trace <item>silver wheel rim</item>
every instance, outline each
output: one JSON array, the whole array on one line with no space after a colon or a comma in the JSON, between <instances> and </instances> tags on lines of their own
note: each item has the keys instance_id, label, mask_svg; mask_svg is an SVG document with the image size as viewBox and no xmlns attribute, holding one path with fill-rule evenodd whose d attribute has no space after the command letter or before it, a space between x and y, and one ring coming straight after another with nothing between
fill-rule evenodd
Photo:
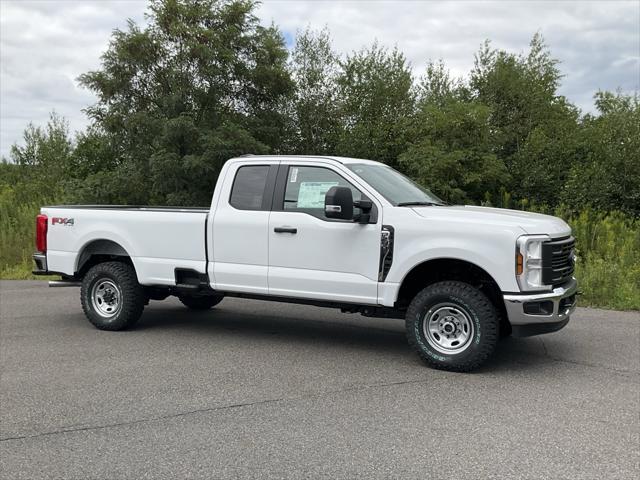
<instances>
[{"instance_id":1,"label":"silver wheel rim","mask_svg":"<svg viewBox=\"0 0 640 480\"><path fill-rule=\"evenodd\" d=\"M423 332L426 339L430 346L441 353L450 354L459 354L468 348L474 335L474 326L469 315L465 310L458 306L450 303L441 303L430 308L423 319Z\"/></svg>"},{"instance_id":2,"label":"silver wheel rim","mask_svg":"<svg viewBox=\"0 0 640 480\"><path fill-rule=\"evenodd\" d=\"M93 287L91 293L91 299L94 310L101 316L108 319L115 317L120 311L122 304L122 296L121 291L117 285L110 279L101 279L96 282Z\"/></svg>"}]
</instances>

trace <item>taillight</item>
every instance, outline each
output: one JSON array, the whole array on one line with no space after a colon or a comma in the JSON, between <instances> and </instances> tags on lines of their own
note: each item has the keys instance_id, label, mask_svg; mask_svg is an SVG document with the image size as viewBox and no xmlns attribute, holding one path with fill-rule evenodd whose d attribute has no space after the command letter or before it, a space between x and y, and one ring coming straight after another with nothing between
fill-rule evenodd
<instances>
[{"instance_id":1,"label":"taillight","mask_svg":"<svg viewBox=\"0 0 640 480\"><path fill-rule=\"evenodd\" d=\"M47 249L47 240L48 220L47 216L43 214L39 214L36 218L36 249L38 252L45 253Z\"/></svg>"}]
</instances>

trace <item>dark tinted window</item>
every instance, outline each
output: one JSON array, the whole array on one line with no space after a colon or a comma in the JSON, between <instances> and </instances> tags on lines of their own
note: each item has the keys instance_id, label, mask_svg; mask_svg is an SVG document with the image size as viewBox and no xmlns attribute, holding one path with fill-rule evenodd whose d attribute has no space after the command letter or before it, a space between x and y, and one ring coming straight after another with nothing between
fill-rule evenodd
<instances>
[{"instance_id":1,"label":"dark tinted window","mask_svg":"<svg viewBox=\"0 0 640 480\"><path fill-rule=\"evenodd\" d=\"M234 208L245 210L261 210L266 183L270 166L244 166L238 169L231 192L230 203Z\"/></svg>"}]
</instances>

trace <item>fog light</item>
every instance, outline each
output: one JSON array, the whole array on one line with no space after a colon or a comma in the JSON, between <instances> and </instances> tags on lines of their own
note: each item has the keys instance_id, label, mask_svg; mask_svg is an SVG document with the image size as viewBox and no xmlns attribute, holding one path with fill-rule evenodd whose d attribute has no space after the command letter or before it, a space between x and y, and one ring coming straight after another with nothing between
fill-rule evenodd
<instances>
[{"instance_id":1,"label":"fog light","mask_svg":"<svg viewBox=\"0 0 640 480\"><path fill-rule=\"evenodd\" d=\"M553 314L553 301L542 301L540 302L525 302L523 307L524 313L531 315L549 315Z\"/></svg>"}]
</instances>

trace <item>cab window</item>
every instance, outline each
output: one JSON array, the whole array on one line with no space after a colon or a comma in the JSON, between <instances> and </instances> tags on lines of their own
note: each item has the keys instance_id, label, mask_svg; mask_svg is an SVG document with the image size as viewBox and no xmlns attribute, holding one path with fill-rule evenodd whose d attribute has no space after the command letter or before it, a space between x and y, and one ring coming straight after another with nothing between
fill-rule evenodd
<instances>
[{"instance_id":1,"label":"cab window","mask_svg":"<svg viewBox=\"0 0 640 480\"><path fill-rule=\"evenodd\" d=\"M239 168L236 174L232 188L229 203L234 207L241 210L261 210L270 166L265 165L258 166L244 166Z\"/></svg>"},{"instance_id":2,"label":"cab window","mask_svg":"<svg viewBox=\"0 0 640 480\"><path fill-rule=\"evenodd\" d=\"M298 211L308 213L323 219L327 219L324 210L324 200L326 192L333 186L342 186L351 188L354 201L362 200L362 193L336 172L324 167L304 166L289 166L285 190L283 210L288 211ZM360 213L360 209L354 208L354 214Z\"/></svg>"}]
</instances>

